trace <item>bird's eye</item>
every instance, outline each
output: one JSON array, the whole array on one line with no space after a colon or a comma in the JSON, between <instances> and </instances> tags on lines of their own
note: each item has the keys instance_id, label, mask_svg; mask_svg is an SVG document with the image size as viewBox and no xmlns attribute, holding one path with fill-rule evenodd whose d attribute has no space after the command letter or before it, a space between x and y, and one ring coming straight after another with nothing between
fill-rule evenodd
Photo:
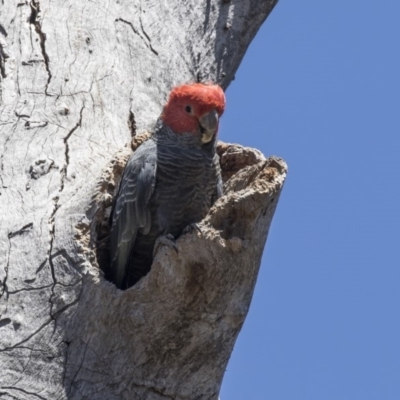
<instances>
[{"instance_id":1,"label":"bird's eye","mask_svg":"<svg viewBox=\"0 0 400 400\"><path fill-rule=\"evenodd\" d=\"M191 106L187 105L185 108L185 110L187 113L191 113L192 109Z\"/></svg>"}]
</instances>

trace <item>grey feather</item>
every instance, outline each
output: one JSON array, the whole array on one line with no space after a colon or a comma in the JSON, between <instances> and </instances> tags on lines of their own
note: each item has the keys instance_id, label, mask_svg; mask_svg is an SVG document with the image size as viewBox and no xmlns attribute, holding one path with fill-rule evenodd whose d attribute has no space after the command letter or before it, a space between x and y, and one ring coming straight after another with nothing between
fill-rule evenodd
<instances>
[{"instance_id":1,"label":"grey feather","mask_svg":"<svg viewBox=\"0 0 400 400\"><path fill-rule=\"evenodd\" d=\"M115 284L120 288L126 274L126 270L132 247L139 229L143 229L144 232L148 232L151 225L150 214L148 204L155 185L156 165L156 146L154 142L150 140L141 146L132 154L127 163L121 182L119 191L112 214L111 245L112 279Z\"/></svg>"},{"instance_id":2,"label":"grey feather","mask_svg":"<svg viewBox=\"0 0 400 400\"><path fill-rule=\"evenodd\" d=\"M185 227L192 223L201 221L205 216L214 202L222 195L222 183L218 156L216 152L216 138L206 144L201 143L201 136L197 137L192 134L176 134L159 121L151 138L139 147L129 160L125 169L112 215L111 241L112 281L120 288L128 288L149 272L153 257L153 250L155 242L160 235L171 234L175 237L179 236Z\"/></svg>"}]
</instances>

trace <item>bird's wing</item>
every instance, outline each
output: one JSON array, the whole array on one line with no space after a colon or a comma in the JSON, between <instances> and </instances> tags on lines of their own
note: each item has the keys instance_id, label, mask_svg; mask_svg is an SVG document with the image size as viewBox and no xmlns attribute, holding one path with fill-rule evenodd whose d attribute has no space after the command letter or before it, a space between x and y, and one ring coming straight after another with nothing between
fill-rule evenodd
<instances>
[{"instance_id":1,"label":"bird's wing","mask_svg":"<svg viewBox=\"0 0 400 400\"><path fill-rule=\"evenodd\" d=\"M112 272L113 280L117 287L121 288L123 280L125 276L128 259L139 228L144 233L148 233L151 226L150 213L148 205L155 186L155 182L157 159L156 145L152 140L148 140L133 153L128 161L121 181L119 190L112 213L111 228L111 254Z\"/></svg>"}]
</instances>

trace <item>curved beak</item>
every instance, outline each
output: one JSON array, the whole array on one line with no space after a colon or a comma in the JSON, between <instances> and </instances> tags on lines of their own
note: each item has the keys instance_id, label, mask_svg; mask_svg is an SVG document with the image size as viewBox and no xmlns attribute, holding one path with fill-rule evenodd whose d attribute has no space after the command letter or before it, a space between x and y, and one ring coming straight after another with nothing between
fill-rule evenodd
<instances>
[{"instance_id":1,"label":"curved beak","mask_svg":"<svg viewBox=\"0 0 400 400\"><path fill-rule=\"evenodd\" d=\"M201 139L203 143L207 143L211 141L212 140L215 133L217 132L219 119L216 109L212 110L206 114L199 118L200 127L202 135Z\"/></svg>"}]
</instances>

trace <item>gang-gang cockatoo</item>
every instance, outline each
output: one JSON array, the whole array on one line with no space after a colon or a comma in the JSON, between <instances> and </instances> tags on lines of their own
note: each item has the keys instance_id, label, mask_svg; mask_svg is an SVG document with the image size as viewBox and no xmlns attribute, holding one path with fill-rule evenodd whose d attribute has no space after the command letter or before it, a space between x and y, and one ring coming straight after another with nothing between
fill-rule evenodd
<instances>
[{"instance_id":1,"label":"gang-gang cockatoo","mask_svg":"<svg viewBox=\"0 0 400 400\"><path fill-rule=\"evenodd\" d=\"M225 97L223 91L218 85L195 83L178 86L172 90L154 129L151 137L132 154L126 165L115 202L111 217L111 279L118 288L125 289L133 285L143 276L149 272L153 259L153 251L157 239L161 237L172 239L180 235L186 227L191 226L203 219L213 204L222 194L222 182L219 164L219 158L216 152L216 136L219 124L219 119L225 109Z\"/></svg>"}]
</instances>

